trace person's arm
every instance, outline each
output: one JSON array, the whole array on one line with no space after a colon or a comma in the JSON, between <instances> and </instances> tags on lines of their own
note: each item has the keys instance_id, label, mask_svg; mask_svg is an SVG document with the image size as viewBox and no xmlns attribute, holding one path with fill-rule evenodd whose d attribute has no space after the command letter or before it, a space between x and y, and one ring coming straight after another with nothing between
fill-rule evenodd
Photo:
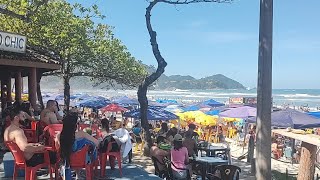
<instances>
[{"instance_id":1,"label":"person's arm","mask_svg":"<svg viewBox=\"0 0 320 180\"><path fill-rule=\"evenodd\" d=\"M28 143L27 140L26 136L25 136L23 131L21 130L17 130L15 133L15 143L17 144L21 151L26 152L32 153L37 151L41 151L44 150L44 146L39 144L33 143Z\"/></svg>"},{"instance_id":2,"label":"person's arm","mask_svg":"<svg viewBox=\"0 0 320 180\"><path fill-rule=\"evenodd\" d=\"M23 112L26 119L30 120L31 121L35 121L35 119L27 113L25 112Z\"/></svg>"},{"instance_id":3,"label":"person's arm","mask_svg":"<svg viewBox=\"0 0 320 180\"><path fill-rule=\"evenodd\" d=\"M56 118L58 120L63 120L63 117L59 115L61 114L58 113L58 111L55 112Z\"/></svg>"}]
</instances>

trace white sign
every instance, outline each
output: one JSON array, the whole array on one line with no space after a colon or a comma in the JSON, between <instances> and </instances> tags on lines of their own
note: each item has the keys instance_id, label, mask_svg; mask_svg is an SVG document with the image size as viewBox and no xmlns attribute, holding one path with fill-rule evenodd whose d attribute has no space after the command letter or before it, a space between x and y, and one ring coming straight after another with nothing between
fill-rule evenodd
<instances>
[{"instance_id":1,"label":"white sign","mask_svg":"<svg viewBox=\"0 0 320 180\"><path fill-rule=\"evenodd\" d=\"M1 32L0 30L0 50L13 52L20 53L25 53L26 49L26 37L21 35L4 32Z\"/></svg>"}]
</instances>

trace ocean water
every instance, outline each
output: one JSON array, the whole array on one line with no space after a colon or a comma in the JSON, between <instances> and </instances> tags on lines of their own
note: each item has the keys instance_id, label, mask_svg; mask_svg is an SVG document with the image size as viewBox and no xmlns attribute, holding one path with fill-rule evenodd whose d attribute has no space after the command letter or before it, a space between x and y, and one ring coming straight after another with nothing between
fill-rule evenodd
<instances>
[{"instance_id":1,"label":"ocean water","mask_svg":"<svg viewBox=\"0 0 320 180\"><path fill-rule=\"evenodd\" d=\"M230 97L256 97L257 93L256 88L251 90L186 90L164 91L166 90L158 91L152 90L148 91L148 97L150 100L161 99L172 99L187 103L187 102L202 101L209 99L214 99L221 102L227 102ZM320 107L320 89L273 89L273 99L274 105L284 105L294 107L304 106L313 107ZM87 93L93 95L99 95L107 97L122 96L127 95L125 96L136 97L137 91L135 90L106 90L98 89L93 91L83 90L71 90L72 94L79 93ZM48 90L44 90L44 92L53 92Z\"/></svg>"}]
</instances>

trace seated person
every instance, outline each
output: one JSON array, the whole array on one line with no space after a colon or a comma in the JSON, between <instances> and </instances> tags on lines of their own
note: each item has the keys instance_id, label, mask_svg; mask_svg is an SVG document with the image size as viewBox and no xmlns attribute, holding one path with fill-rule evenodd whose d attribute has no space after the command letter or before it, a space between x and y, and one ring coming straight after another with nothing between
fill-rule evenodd
<instances>
[{"instance_id":1,"label":"seated person","mask_svg":"<svg viewBox=\"0 0 320 180\"><path fill-rule=\"evenodd\" d=\"M100 133L101 138L103 138L108 135L110 131L109 124L109 120L106 118L105 118L101 120L101 135Z\"/></svg>"},{"instance_id":2,"label":"seated person","mask_svg":"<svg viewBox=\"0 0 320 180\"><path fill-rule=\"evenodd\" d=\"M27 166L31 166L33 167L38 165L44 163L44 154L42 153L38 153L36 152L43 151L45 147L42 145L38 143L28 143L25 135L23 130L20 127L20 121L24 121L26 119L25 114L25 113L16 108L13 108L10 112L11 125L10 125L5 129L4 136L4 141L10 141L15 142L20 149L24 154ZM52 152L49 152L50 157L50 161L53 165L54 164L56 160L56 154Z\"/></svg>"},{"instance_id":3,"label":"seated person","mask_svg":"<svg viewBox=\"0 0 320 180\"><path fill-rule=\"evenodd\" d=\"M272 142L271 149L273 154L277 156L277 157L274 158L277 159L281 157L282 157L283 153L283 145L280 145L277 140L276 138L272 138Z\"/></svg>"},{"instance_id":4,"label":"seated person","mask_svg":"<svg viewBox=\"0 0 320 180\"><path fill-rule=\"evenodd\" d=\"M70 112L64 119L63 124L63 128L61 132L57 134L55 141L57 149L58 148L60 148L60 156L64 163L66 169L70 164L70 157L72 152L75 152L82 149L85 145L90 144L94 148L92 152L94 159L92 159L92 161L97 158L97 150L96 150L99 144L99 141L90 135L83 131L75 131L77 130L77 126L78 114L73 112Z\"/></svg>"},{"instance_id":5,"label":"seated person","mask_svg":"<svg viewBox=\"0 0 320 180\"><path fill-rule=\"evenodd\" d=\"M188 154L190 157L196 154L197 150L197 144L195 140L193 139L192 138L192 133L190 132L186 132L185 134L185 138L183 142L183 146L187 148L188 152Z\"/></svg>"},{"instance_id":6,"label":"seated person","mask_svg":"<svg viewBox=\"0 0 320 180\"><path fill-rule=\"evenodd\" d=\"M46 125L55 124L61 124L61 121L58 120L62 120L62 118L59 114L58 112L59 110L56 101L52 100L49 100L47 103L46 108L41 112L40 117L41 121L45 123Z\"/></svg>"},{"instance_id":7,"label":"seated person","mask_svg":"<svg viewBox=\"0 0 320 180\"><path fill-rule=\"evenodd\" d=\"M180 134L176 134L174 137L174 139L173 143L174 147L171 151L171 163L172 161L173 165L171 165L173 173L173 177L176 179L187 179L187 167L188 169L192 168L187 166L187 165L189 162L189 160L188 151L186 147L183 147L183 140L181 135ZM192 171L189 170L190 174Z\"/></svg>"},{"instance_id":8,"label":"seated person","mask_svg":"<svg viewBox=\"0 0 320 180\"><path fill-rule=\"evenodd\" d=\"M164 163L163 161L164 157L170 156L168 155L171 154L167 151L160 148L159 149L160 144L165 144L166 142L165 143L165 138L162 136L158 136L156 140L156 144L155 144L151 147L150 152L151 157L153 157L157 158L157 159L160 163L157 162L157 166L158 166L160 172L164 170L165 169L165 165L163 165Z\"/></svg>"},{"instance_id":9,"label":"seated person","mask_svg":"<svg viewBox=\"0 0 320 180\"><path fill-rule=\"evenodd\" d=\"M173 144L174 136L178 133L178 129L174 127L172 128L166 133L166 137L167 141L169 144Z\"/></svg>"},{"instance_id":10,"label":"seated person","mask_svg":"<svg viewBox=\"0 0 320 180\"><path fill-rule=\"evenodd\" d=\"M114 121L113 119L111 126L114 131L111 133L113 136L113 137L117 142L120 147L121 145L121 149L122 157L125 158L129 157L129 163L131 163L132 155L132 144L131 137L129 133L123 126L122 120L116 119Z\"/></svg>"}]
</instances>

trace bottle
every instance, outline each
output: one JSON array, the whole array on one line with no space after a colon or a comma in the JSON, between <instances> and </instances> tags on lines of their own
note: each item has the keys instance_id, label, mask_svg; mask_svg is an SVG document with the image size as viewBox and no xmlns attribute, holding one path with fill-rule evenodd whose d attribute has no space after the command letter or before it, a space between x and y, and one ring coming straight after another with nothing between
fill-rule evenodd
<instances>
[{"instance_id":1,"label":"bottle","mask_svg":"<svg viewBox=\"0 0 320 180\"><path fill-rule=\"evenodd\" d=\"M202 157L201 156L201 151L199 149L198 154L198 158Z\"/></svg>"}]
</instances>

